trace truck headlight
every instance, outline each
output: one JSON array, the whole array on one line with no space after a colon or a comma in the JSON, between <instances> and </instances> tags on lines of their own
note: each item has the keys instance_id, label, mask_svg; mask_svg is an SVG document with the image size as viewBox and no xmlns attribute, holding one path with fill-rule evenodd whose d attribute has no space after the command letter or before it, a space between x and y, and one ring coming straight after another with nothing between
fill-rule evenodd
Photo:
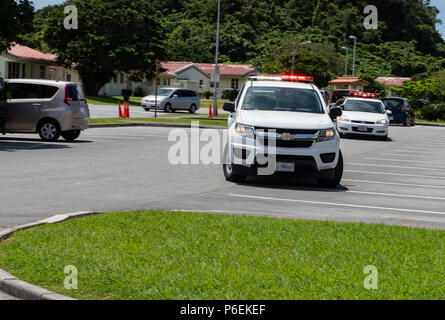
<instances>
[{"instance_id":1,"label":"truck headlight","mask_svg":"<svg viewBox=\"0 0 445 320\"><path fill-rule=\"evenodd\" d=\"M337 119L339 119L339 121L350 122L351 121L350 118L349 118L346 116L341 116Z\"/></svg>"},{"instance_id":2,"label":"truck headlight","mask_svg":"<svg viewBox=\"0 0 445 320\"><path fill-rule=\"evenodd\" d=\"M254 137L255 133L255 131L253 127L248 126L240 124L237 124L235 128L236 133L242 136L250 137Z\"/></svg>"},{"instance_id":3,"label":"truck headlight","mask_svg":"<svg viewBox=\"0 0 445 320\"><path fill-rule=\"evenodd\" d=\"M384 125L388 124L388 120L386 119L383 119L379 120L375 123L378 124Z\"/></svg>"},{"instance_id":4,"label":"truck headlight","mask_svg":"<svg viewBox=\"0 0 445 320\"><path fill-rule=\"evenodd\" d=\"M317 137L317 142L328 141L333 140L335 137L336 136L335 129L328 129L324 130L320 130L318 138Z\"/></svg>"}]
</instances>

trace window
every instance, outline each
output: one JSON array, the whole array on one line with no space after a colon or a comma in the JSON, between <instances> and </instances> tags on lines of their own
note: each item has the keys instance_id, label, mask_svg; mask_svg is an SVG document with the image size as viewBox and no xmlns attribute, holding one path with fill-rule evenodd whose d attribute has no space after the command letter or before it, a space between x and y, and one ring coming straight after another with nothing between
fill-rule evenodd
<instances>
[{"instance_id":1,"label":"window","mask_svg":"<svg viewBox=\"0 0 445 320\"><path fill-rule=\"evenodd\" d=\"M231 82L231 88L234 89L238 89L239 87L239 79L232 79Z\"/></svg>"},{"instance_id":2,"label":"window","mask_svg":"<svg viewBox=\"0 0 445 320\"><path fill-rule=\"evenodd\" d=\"M45 66L40 66L40 78L43 79L45 78Z\"/></svg>"},{"instance_id":3,"label":"window","mask_svg":"<svg viewBox=\"0 0 445 320\"><path fill-rule=\"evenodd\" d=\"M26 78L26 71L25 64L22 64L22 78Z\"/></svg>"},{"instance_id":4,"label":"window","mask_svg":"<svg viewBox=\"0 0 445 320\"><path fill-rule=\"evenodd\" d=\"M203 80L200 80L199 83L199 87L202 88L203 86Z\"/></svg>"},{"instance_id":5,"label":"window","mask_svg":"<svg viewBox=\"0 0 445 320\"><path fill-rule=\"evenodd\" d=\"M385 113L384 106L381 102L371 101L358 100L354 100L348 99L344 105L343 109L346 111L368 112L371 113Z\"/></svg>"},{"instance_id":6,"label":"window","mask_svg":"<svg viewBox=\"0 0 445 320\"><path fill-rule=\"evenodd\" d=\"M315 90L290 88L268 87L250 87L246 94L242 108L245 110L259 110L282 111L296 112L317 113L324 113L323 108L319 97Z\"/></svg>"},{"instance_id":7,"label":"window","mask_svg":"<svg viewBox=\"0 0 445 320\"><path fill-rule=\"evenodd\" d=\"M69 73L67 73L66 76L66 80L67 82L71 82L72 80L72 75Z\"/></svg>"},{"instance_id":8,"label":"window","mask_svg":"<svg viewBox=\"0 0 445 320\"><path fill-rule=\"evenodd\" d=\"M8 79L15 79L20 77L20 65L19 63L9 62L8 65Z\"/></svg>"},{"instance_id":9,"label":"window","mask_svg":"<svg viewBox=\"0 0 445 320\"><path fill-rule=\"evenodd\" d=\"M41 85L21 83L9 83L7 87L7 95L8 99L47 99L52 98L56 94L59 89L53 86Z\"/></svg>"},{"instance_id":10,"label":"window","mask_svg":"<svg viewBox=\"0 0 445 320\"><path fill-rule=\"evenodd\" d=\"M164 78L163 83L164 86L170 86L170 79L168 78Z\"/></svg>"},{"instance_id":11,"label":"window","mask_svg":"<svg viewBox=\"0 0 445 320\"><path fill-rule=\"evenodd\" d=\"M76 84L70 84L69 86L68 84L69 91L69 95L70 97L73 101L86 100L83 90L81 86Z\"/></svg>"}]
</instances>

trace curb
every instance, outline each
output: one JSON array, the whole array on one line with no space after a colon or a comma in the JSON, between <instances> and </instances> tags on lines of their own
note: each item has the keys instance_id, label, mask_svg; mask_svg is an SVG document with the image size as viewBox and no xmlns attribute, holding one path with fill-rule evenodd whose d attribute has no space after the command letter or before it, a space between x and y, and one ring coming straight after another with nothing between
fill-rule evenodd
<instances>
[{"instance_id":1,"label":"curb","mask_svg":"<svg viewBox=\"0 0 445 320\"><path fill-rule=\"evenodd\" d=\"M427 123L417 122L415 123L416 125L425 126L441 127L445 127L445 124L443 123Z\"/></svg>"},{"instance_id":2,"label":"curb","mask_svg":"<svg viewBox=\"0 0 445 320\"><path fill-rule=\"evenodd\" d=\"M104 124L91 124L90 123L89 128L104 128L125 127L159 127L182 128L190 128L190 124L184 123L179 123L157 122L133 122L131 123L126 123ZM222 129L227 128L222 126L204 125L200 125L199 128L206 129Z\"/></svg>"},{"instance_id":3,"label":"curb","mask_svg":"<svg viewBox=\"0 0 445 320\"><path fill-rule=\"evenodd\" d=\"M9 295L24 300L78 300L67 296L61 295L26 282L15 277L4 270L0 268L0 290ZM36 222L2 230L0 233L0 242L10 237L14 232L27 229L38 226L57 223L71 219L91 215L100 214L100 212L77 212L72 213L56 215L47 219L41 220Z\"/></svg>"}]
</instances>

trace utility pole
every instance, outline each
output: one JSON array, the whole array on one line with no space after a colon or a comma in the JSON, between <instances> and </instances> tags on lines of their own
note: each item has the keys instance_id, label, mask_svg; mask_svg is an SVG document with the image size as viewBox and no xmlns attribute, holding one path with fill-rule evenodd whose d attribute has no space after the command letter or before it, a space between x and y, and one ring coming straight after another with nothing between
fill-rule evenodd
<instances>
[{"instance_id":1,"label":"utility pole","mask_svg":"<svg viewBox=\"0 0 445 320\"><path fill-rule=\"evenodd\" d=\"M158 85L159 73L161 68L161 64L159 60L157 58L156 60L156 68L155 85L155 118L157 118L157 107Z\"/></svg>"},{"instance_id":2,"label":"utility pole","mask_svg":"<svg viewBox=\"0 0 445 320\"><path fill-rule=\"evenodd\" d=\"M311 41L307 41L296 45L295 41L293 44L292 57L292 68L291 72L292 76L294 74L295 60L296 48L303 45L309 44L313 43Z\"/></svg>"},{"instance_id":3,"label":"utility pole","mask_svg":"<svg viewBox=\"0 0 445 320\"><path fill-rule=\"evenodd\" d=\"M218 64L219 46L220 23L220 11L221 5L220 0L218 0L217 24L216 44L215 61L215 67L214 71L213 80L214 89L213 114L215 115L217 114L218 102L218 96L217 98L219 84L220 80L220 73Z\"/></svg>"},{"instance_id":4,"label":"utility pole","mask_svg":"<svg viewBox=\"0 0 445 320\"><path fill-rule=\"evenodd\" d=\"M347 77L348 73L348 60L349 48L347 47L342 47L343 50L346 50L346 57L345 68L345 72L344 76Z\"/></svg>"},{"instance_id":5,"label":"utility pole","mask_svg":"<svg viewBox=\"0 0 445 320\"><path fill-rule=\"evenodd\" d=\"M353 56L353 68L352 77L356 76L355 75L355 70L356 54L356 47L357 39L359 39L355 36L350 36L350 39L354 41Z\"/></svg>"}]
</instances>

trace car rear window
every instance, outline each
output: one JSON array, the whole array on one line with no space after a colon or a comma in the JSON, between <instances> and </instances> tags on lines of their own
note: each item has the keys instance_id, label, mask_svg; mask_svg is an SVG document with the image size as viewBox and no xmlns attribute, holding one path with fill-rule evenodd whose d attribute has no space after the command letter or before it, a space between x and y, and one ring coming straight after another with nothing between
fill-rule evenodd
<instances>
[{"instance_id":1,"label":"car rear window","mask_svg":"<svg viewBox=\"0 0 445 320\"><path fill-rule=\"evenodd\" d=\"M69 96L72 100L73 101L81 101L86 100L83 90L81 86L77 84L70 84L69 86L68 84L69 92Z\"/></svg>"},{"instance_id":2,"label":"car rear window","mask_svg":"<svg viewBox=\"0 0 445 320\"><path fill-rule=\"evenodd\" d=\"M383 102L385 106L391 108L396 107L400 108L403 107L403 100L397 99L384 99Z\"/></svg>"},{"instance_id":3,"label":"car rear window","mask_svg":"<svg viewBox=\"0 0 445 320\"><path fill-rule=\"evenodd\" d=\"M47 85L34 84L20 83L7 83L7 98L10 99L50 99L56 94L59 89L58 87Z\"/></svg>"},{"instance_id":4,"label":"car rear window","mask_svg":"<svg viewBox=\"0 0 445 320\"><path fill-rule=\"evenodd\" d=\"M248 90L244 99L243 110L256 110L281 111L315 113L323 113L323 108L319 96L315 90L294 88L266 87L250 87Z\"/></svg>"}]
</instances>

